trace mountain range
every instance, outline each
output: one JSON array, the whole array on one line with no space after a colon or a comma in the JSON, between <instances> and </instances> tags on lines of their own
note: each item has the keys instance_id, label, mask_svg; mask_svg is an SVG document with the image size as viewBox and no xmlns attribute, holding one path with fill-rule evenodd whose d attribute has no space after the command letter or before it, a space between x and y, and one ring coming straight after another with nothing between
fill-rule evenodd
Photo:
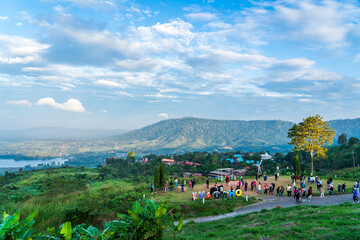
<instances>
[{"instance_id":1,"label":"mountain range","mask_svg":"<svg viewBox=\"0 0 360 240\"><path fill-rule=\"evenodd\" d=\"M120 134L116 134L116 131L108 133L113 135L89 139L73 138L70 140L63 139L47 140L39 140L19 142L11 144L0 142L0 152L16 152L26 154L35 155L34 154L51 156L66 155L82 152L94 151L96 152L123 151L149 152L160 153L180 153L188 151L219 151L234 150L253 151L268 150L272 152L281 151L287 151L292 148L288 145L287 130L293 126L293 122L277 120L256 120L252 121L230 120L217 120L194 118L179 118L166 120L135 130ZM360 137L360 118L355 119L333 120L328 122L336 132L337 137L340 133L345 133L349 136Z\"/></svg>"}]
</instances>

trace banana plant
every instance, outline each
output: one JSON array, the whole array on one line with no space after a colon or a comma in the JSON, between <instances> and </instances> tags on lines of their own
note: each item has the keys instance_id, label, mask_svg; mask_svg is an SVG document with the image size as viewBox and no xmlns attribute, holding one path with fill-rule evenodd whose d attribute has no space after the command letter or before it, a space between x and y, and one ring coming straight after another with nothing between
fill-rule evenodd
<instances>
[{"instance_id":1,"label":"banana plant","mask_svg":"<svg viewBox=\"0 0 360 240\"><path fill-rule=\"evenodd\" d=\"M32 226L35 222L33 219L37 213L37 211L33 211L29 216L24 219L20 221L20 212L18 211L13 215L9 215L4 212L3 216L0 223L0 239L18 239L25 240L30 239L31 234L33 233L33 229Z\"/></svg>"}]
</instances>

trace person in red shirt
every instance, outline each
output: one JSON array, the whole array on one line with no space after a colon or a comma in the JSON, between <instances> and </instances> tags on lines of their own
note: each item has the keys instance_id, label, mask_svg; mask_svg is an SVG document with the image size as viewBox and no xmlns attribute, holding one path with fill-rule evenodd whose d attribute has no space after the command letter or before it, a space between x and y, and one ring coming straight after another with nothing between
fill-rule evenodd
<instances>
[{"instance_id":1,"label":"person in red shirt","mask_svg":"<svg viewBox=\"0 0 360 240\"><path fill-rule=\"evenodd\" d=\"M312 187L310 187L308 191L308 193L307 197L308 201L310 201L312 197Z\"/></svg>"},{"instance_id":2,"label":"person in red shirt","mask_svg":"<svg viewBox=\"0 0 360 240\"><path fill-rule=\"evenodd\" d=\"M268 192L268 186L265 182L264 190L264 194L267 194Z\"/></svg>"}]
</instances>

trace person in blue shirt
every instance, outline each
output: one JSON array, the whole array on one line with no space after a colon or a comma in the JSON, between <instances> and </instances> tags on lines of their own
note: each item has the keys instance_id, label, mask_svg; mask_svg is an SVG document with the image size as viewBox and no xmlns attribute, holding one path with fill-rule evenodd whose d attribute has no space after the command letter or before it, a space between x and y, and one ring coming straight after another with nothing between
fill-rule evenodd
<instances>
[{"instance_id":1,"label":"person in blue shirt","mask_svg":"<svg viewBox=\"0 0 360 240\"><path fill-rule=\"evenodd\" d=\"M358 192L357 188L354 188L353 193L353 199L354 203L357 202L358 202Z\"/></svg>"},{"instance_id":2,"label":"person in blue shirt","mask_svg":"<svg viewBox=\"0 0 360 240\"><path fill-rule=\"evenodd\" d=\"M151 193L151 195L154 191L154 185L152 183L150 187Z\"/></svg>"}]
</instances>

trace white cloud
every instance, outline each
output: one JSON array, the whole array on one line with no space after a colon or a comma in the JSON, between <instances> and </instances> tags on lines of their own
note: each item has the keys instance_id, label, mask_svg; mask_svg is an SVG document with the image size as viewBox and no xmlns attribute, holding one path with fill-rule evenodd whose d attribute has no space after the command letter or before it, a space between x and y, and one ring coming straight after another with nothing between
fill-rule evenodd
<instances>
[{"instance_id":1,"label":"white cloud","mask_svg":"<svg viewBox=\"0 0 360 240\"><path fill-rule=\"evenodd\" d=\"M9 18L6 16L0 16L0 20L7 20Z\"/></svg>"},{"instance_id":2,"label":"white cloud","mask_svg":"<svg viewBox=\"0 0 360 240\"><path fill-rule=\"evenodd\" d=\"M205 12L201 12L199 13L190 13L185 15L185 17L186 17L194 21L210 21L216 19L216 15L211 13Z\"/></svg>"},{"instance_id":3,"label":"white cloud","mask_svg":"<svg viewBox=\"0 0 360 240\"><path fill-rule=\"evenodd\" d=\"M32 39L22 37L3 34L0 33L0 63L5 64L25 64L31 62L38 61L40 58L40 54L46 51L51 45L40 43Z\"/></svg>"},{"instance_id":4,"label":"white cloud","mask_svg":"<svg viewBox=\"0 0 360 240\"><path fill-rule=\"evenodd\" d=\"M20 22L13 24L16 26L20 26L24 25Z\"/></svg>"},{"instance_id":5,"label":"white cloud","mask_svg":"<svg viewBox=\"0 0 360 240\"><path fill-rule=\"evenodd\" d=\"M177 96L168 95L160 94L162 93L159 93L155 94L149 94L145 95L146 97L161 98L166 98L170 99L177 98Z\"/></svg>"},{"instance_id":6,"label":"white cloud","mask_svg":"<svg viewBox=\"0 0 360 240\"><path fill-rule=\"evenodd\" d=\"M6 104L17 105L21 105L29 107L32 105L28 100L14 100L10 101L7 101Z\"/></svg>"},{"instance_id":7,"label":"white cloud","mask_svg":"<svg viewBox=\"0 0 360 240\"><path fill-rule=\"evenodd\" d=\"M80 101L72 98L63 103L58 103L52 98L43 98L39 100L38 99L37 105L47 105L53 107L53 108L62 110L67 111L81 112L85 112L85 109Z\"/></svg>"},{"instance_id":8,"label":"white cloud","mask_svg":"<svg viewBox=\"0 0 360 240\"><path fill-rule=\"evenodd\" d=\"M160 117L164 117L162 118L168 119L169 117L167 113L161 113L157 115Z\"/></svg>"},{"instance_id":9,"label":"white cloud","mask_svg":"<svg viewBox=\"0 0 360 240\"><path fill-rule=\"evenodd\" d=\"M131 94L124 91L117 91L115 94L119 95L124 96L134 97L135 96Z\"/></svg>"},{"instance_id":10,"label":"white cloud","mask_svg":"<svg viewBox=\"0 0 360 240\"><path fill-rule=\"evenodd\" d=\"M116 88L120 88L124 89L126 86L125 84L114 81L102 79L95 81L96 86L97 85L104 86Z\"/></svg>"}]
</instances>

